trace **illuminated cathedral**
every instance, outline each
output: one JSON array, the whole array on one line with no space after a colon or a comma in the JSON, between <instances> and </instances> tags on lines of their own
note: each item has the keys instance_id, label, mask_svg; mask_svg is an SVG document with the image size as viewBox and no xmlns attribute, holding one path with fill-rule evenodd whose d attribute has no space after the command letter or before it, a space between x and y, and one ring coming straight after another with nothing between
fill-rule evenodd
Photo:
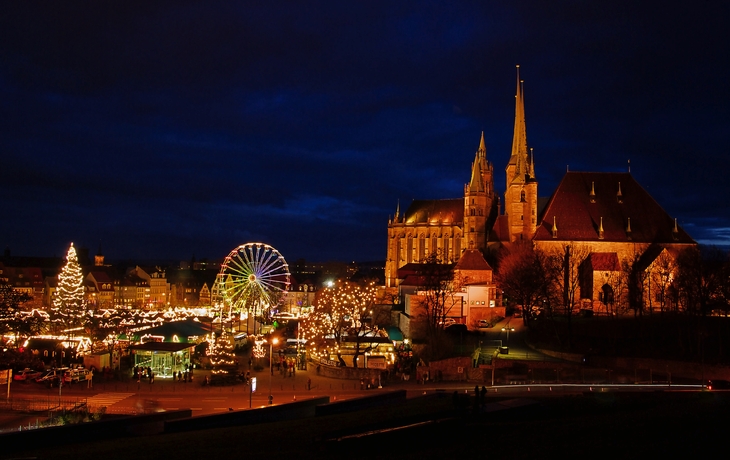
<instances>
[{"instance_id":1,"label":"illuminated cathedral","mask_svg":"<svg viewBox=\"0 0 730 460\"><path fill-rule=\"evenodd\" d=\"M431 200L414 200L403 213L398 206L388 225L388 237L385 273L387 288L399 285L399 270L407 264L420 263L435 253L441 262L457 263L464 254L475 249L486 255L488 250L522 241L531 241L538 248L548 250L566 246L581 247L589 254L585 262L581 299L591 302L602 296L600 274L620 270L621 263L628 258L640 259L649 270L659 257L669 254L673 257L683 248L697 245L694 241L636 181L630 173L568 172L549 198L539 198L534 156L527 142L523 83L520 79L518 66L513 137L511 153L505 169L506 188L500 200L494 188L494 165L488 160L483 132L471 166L471 173L462 198Z\"/></svg>"}]
</instances>

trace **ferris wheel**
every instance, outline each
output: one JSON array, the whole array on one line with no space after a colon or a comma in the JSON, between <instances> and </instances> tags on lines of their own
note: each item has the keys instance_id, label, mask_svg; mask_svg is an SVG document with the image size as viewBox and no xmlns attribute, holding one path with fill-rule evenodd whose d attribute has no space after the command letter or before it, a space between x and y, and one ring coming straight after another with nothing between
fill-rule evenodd
<instances>
[{"instance_id":1,"label":"ferris wheel","mask_svg":"<svg viewBox=\"0 0 730 460\"><path fill-rule=\"evenodd\" d=\"M225 259L218 274L212 295L214 303L222 311L227 308L230 314L237 312L247 316L260 316L266 311L278 305L285 295L290 285L290 275L288 265L283 256L272 246L262 243L246 243L232 250Z\"/></svg>"}]
</instances>

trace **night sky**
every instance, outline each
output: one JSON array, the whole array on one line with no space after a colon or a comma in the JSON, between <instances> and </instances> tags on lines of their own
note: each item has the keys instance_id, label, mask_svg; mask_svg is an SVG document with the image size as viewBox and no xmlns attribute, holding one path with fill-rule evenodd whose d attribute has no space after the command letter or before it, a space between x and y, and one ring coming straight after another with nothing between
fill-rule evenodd
<instances>
[{"instance_id":1,"label":"night sky","mask_svg":"<svg viewBox=\"0 0 730 460\"><path fill-rule=\"evenodd\" d=\"M626 171L629 164L636 180L700 243L730 245L730 182L728 178L730 135L730 7L723 1L576 1L442 2L412 1L252 2L218 1L2 2L0 16L0 245L16 256L64 256L70 241L95 253L100 244L107 259L218 259L240 244L261 241L276 247L287 259L365 261L386 259L387 219L413 199L460 198L483 130L489 159L495 166L497 191L504 192L504 168L509 157L514 117L515 65L519 63L524 82L528 145L533 147L540 195L549 197L566 171Z\"/></svg>"}]
</instances>

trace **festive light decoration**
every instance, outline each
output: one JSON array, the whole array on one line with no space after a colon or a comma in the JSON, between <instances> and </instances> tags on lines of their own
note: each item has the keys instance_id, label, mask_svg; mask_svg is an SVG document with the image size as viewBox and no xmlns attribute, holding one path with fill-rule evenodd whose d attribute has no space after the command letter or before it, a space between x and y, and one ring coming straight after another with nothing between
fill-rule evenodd
<instances>
[{"instance_id":1,"label":"festive light decoration","mask_svg":"<svg viewBox=\"0 0 730 460\"><path fill-rule=\"evenodd\" d=\"M206 352L211 364L213 368L212 374L226 374L236 366L235 357L233 352L234 344L232 339L229 334L224 331L216 338L214 334L210 334L209 341L209 346Z\"/></svg>"},{"instance_id":2,"label":"festive light decoration","mask_svg":"<svg viewBox=\"0 0 730 460\"><path fill-rule=\"evenodd\" d=\"M259 359L265 357L266 353L266 350L264 344L266 344L266 341L262 339L256 339L252 348L252 353L254 357Z\"/></svg>"},{"instance_id":3,"label":"festive light decoration","mask_svg":"<svg viewBox=\"0 0 730 460\"><path fill-rule=\"evenodd\" d=\"M59 321L63 323L66 329L80 324L84 311L84 295L83 276L75 248L71 242L66 258L67 261L58 277L58 284L55 297L53 301Z\"/></svg>"},{"instance_id":4,"label":"festive light decoration","mask_svg":"<svg viewBox=\"0 0 730 460\"><path fill-rule=\"evenodd\" d=\"M363 285L347 281L339 280L322 290L316 303L307 317L301 320L302 337L307 340L309 353L314 357L328 359L339 354L343 337L349 335L359 336L369 331L371 325L365 320L375 301L376 295L376 287L373 282Z\"/></svg>"}]
</instances>

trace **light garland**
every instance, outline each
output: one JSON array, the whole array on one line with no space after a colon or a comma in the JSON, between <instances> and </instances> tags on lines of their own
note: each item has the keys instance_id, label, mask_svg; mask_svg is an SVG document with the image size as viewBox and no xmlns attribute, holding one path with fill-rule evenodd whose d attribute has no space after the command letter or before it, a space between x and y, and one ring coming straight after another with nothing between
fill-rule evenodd
<instances>
[{"instance_id":1,"label":"light garland","mask_svg":"<svg viewBox=\"0 0 730 460\"><path fill-rule=\"evenodd\" d=\"M310 312L300 323L302 338L306 339L308 344L308 351L312 357L328 359L339 354L341 350L339 344L344 336L350 334L358 335L371 329L364 321L376 298L376 286L372 282L365 285L361 285L348 281L339 280L335 283L320 291L320 295Z\"/></svg>"},{"instance_id":2,"label":"light garland","mask_svg":"<svg viewBox=\"0 0 730 460\"><path fill-rule=\"evenodd\" d=\"M206 352L207 355L213 368L212 374L224 374L228 373L231 367L235 366L235 358L233 352L233 344L230 339L230 335L224 331L217 338L212 332L209 337L209 346Z\"/></svg>"},{"instance_id":3,"label":"light garland","mask_svg":"<svg viewBox=\"0 0 730 460\"><path fill-rule=\"evenodd\" d=\"M266 349L265 349L264 345L267 341L258 339L254 341L254 345L252 348L252 353L254 357L259 359L265 357L266 353Z\"/></svg>"}]
</instances>

